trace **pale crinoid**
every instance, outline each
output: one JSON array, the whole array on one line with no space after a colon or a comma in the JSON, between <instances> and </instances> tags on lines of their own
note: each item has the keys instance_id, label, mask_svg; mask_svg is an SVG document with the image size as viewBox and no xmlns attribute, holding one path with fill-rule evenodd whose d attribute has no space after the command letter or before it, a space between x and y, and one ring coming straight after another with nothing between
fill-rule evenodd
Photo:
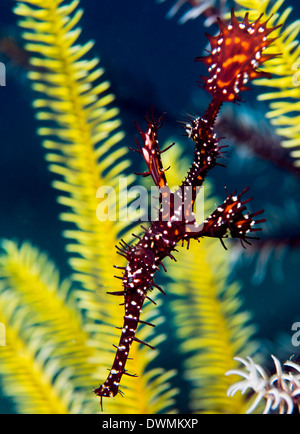
<instances>
[{"instance_id":1,"label":"pale crinoid","mask_svg":"<svg viewBox=\"0 0 300 434\"><path fill-rule=\"evenodd\" d=\"M230 386L227 392L227 396L233 396L238 390L243 394L249 389L253 391L256 396L247 411L247 414L252 413L257 407L262 400L265 400L265 406L262 414L272 413L285 414L292 414L296 409L300 410L300 365L289 360L284 363L284 368L282 368L280 362L275 356L271 355L275 365L276 372L273 376L269 377L263 368L257 364L249 356L246 360L242 358L236 357L235 360L243 364L246 369L245 371L237 369L228 371L225 375L238 375L244 378L244 380L237 382Z\"/></svg>"}]
</instances>

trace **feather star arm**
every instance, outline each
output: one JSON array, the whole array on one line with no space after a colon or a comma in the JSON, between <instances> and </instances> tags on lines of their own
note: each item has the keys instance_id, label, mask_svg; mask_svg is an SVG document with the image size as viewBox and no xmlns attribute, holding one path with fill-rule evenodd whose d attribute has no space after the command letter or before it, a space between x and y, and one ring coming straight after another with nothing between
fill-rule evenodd
<instances>
[{"instance_id":1,"label":"feather star arm","mask_svg":"<svg viewBox=\"0 0 300 434\"><path fill-rule=\"evenodd\" d=\"M218 162L217 160L221 153L221 148L214 132L214 123L223 102L235 102L240 99L239 93L247 89L245 85L248 80L267 75L257 69L262 63L273 55L263 56L262 51L273 41L266 38L275 28L267 28L268 20L261 23L261 16L250 24L247 13L243 21L239 23L232 10L231 23L227 26L219 19L220 34L215 37L209 37L212 49L209 56L200 59L209 67L209 77L203 77L204 88L212 95L212 99L203 118L196 119L193 124L186 127L189 137L195 142L195 153L194 160L185 179L175 193L168 191L166 175L160 157L161 152L158 143L158 130L162 123L162 119L148 119L146 133L138 128L143 144L138 150L143 155L149 171L143 175L149 174L160 189L160 207L158 220L153 222L134 246L121 242L118 252L127 259L128 264L121 279L125 290L115 292L114 295L124 296L125 311L122 331L114 362L107 379L94 393L102 398L120 394L119 385L123 374L128 374L125 367L132 342L136 341L153 347L139 340L135 335L140 318L141 309L149 291L155 287L163 292L161 288L153 282L154 275L161 265L164 269L162 261L168 256L175 260L172 254L178 243L204 237L213 237L223 239L228 234L247 243L248 232L258 230L253 228L254 224L265 220L256 221L252 218L263 211L244 215L246 201L241 201L241 196L247 189L239 195L230 194L221 206L198 227L194 215L194 207L198 190L202 185L207 174Z\"/></svg>"}]
</instances>

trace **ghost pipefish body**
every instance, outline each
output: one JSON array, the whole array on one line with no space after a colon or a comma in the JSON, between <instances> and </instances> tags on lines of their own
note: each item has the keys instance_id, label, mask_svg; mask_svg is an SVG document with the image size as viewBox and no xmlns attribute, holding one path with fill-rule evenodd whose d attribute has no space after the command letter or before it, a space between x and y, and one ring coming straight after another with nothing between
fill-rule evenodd
<instances>
[{"instance_id":1,"label":"ghost pipefish body","mask_svg":"<svg viewBox=\"0 0 300 434\"><path fill-rule=\"evenodd\" d=\"M154 325L140 320L140 311L149 292L155 288L164 293L163 289L153 281L155 273L161 265L164 269L163 261L167 256L175 260L173 254L178 244L186 242L188 247L191 239L198 240L202 237L210 237L219 238L224 247L224 238L239 238L243 246L250 243L249 239L258 239L248 235L262 229L253 227L266 219L254 220L263 210L250 214L244 205L252 199L241 200L248 188L239 194L228 194L224 202L208 217L199 225L195 220L194 209L198 191L202 185L208 172L216 165L222 165L219 160L223 152L214 130L214 124L219 111L224 102L236 102L240 100L240 92L248 89L247 82L260 77L271 77L268 73L257 70L265 61L276 56L275 54L264 54L264 50L272 43L272 39L267 39L268 35L280 26L267 28L268 21L261 21L262 15L253 22L249 22L248 13L240 23L232 10L230 24L226 25L222 20L218 19L220 33L216 36L207 35L211 45L211 50L208 56L194 59L203 62L208 67L209 77L202 77L204 87L212 97L204 116L196 119L186 125L187 136L195 143L194 159L183 182L174 193L170 192L161 158L162 151L159 147L158 130L162 127L164 115L157 119L153 116L146 119L147 127L145 133L137 126L142 144L137 140L138 152L143 156L148 169L142 176L151 176L160 193L160 204L157 220L152 222L148 229L144 228L144 235L139 237L135 245L129 245L122 240L117 248L119 254L127 259L127 266L123 268L123 276L119 277L123 284L123 289L109 294L124 297L125 311L120 339L113 364L106 381L93 392L100 397L101 405L103 397L112 397L120 393L119 385L123 375L130 375L125 368L131 345L135 341L146 345L153 349L149 344L138 339L135 335L139 323Z\"/></svg>"}]
</instances>

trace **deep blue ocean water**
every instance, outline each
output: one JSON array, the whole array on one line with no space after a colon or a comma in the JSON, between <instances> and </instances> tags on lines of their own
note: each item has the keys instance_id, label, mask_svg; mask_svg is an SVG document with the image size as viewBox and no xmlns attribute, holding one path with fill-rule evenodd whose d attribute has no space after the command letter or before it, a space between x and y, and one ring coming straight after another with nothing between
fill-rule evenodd
<instances>
[{"instance_id":1,"label":"deep blue ocean water","mask_svg":"<svg viewBox=\"0 0 300 434\"><path fill-rule=\"evenodd\" d=\"M202 55L207 43L204 32L214 33L217 28L204 29L202 17L179 26L177 18L168 21L165 16L172 4L172 0L159 5L153 0L80 0L85 12L82 24L84 40L94 39L96 43L93 53L101 58L101 64L106 70L105 76L111 83L111 90L117 96L115 105L119 107L128 146L134 146L135 120L142 124L144 115L153 106L158 114L167 112L166 124L162 134L162 141L170 136L177 137L183 144L181 122L188 114L201 115L209 99L205 92L196 83L200 75L205 73L204 65L193 62L194 57ZM31 104L33 95L24 70L7 64L7 85L0 88L0 198L1 202L0 227L0 238L8 238L22 241L27 239L49 253L59 266L63 277L70 274L64 250L65 243L60 233L66 228L57 218L62 209L56 202L56 193L50 186L52 176L47 169L40 138L36 134L37 124ZM275 240L289 236L300 240L300 178L260 157L244 158L242 154L232 148L226 169L218 168L210 175L216 194L225 199L224 184L231 191L236 189L240 191L246 186L250 185L254 210L265 208L268 220L268 230L260 236ZM288 245L280 262L273 253L269 263L263 269L266 277L253 278L257 269L257 259L238 263L232 275L242 283L242 294L245 309L251 311L258 328L257 336L272 349L279 346L280 336L291 337L291 325L300 318L299 247L291 249ZM0 4L0 37L6 34L20 36L13 11L14 0L2 0ZM242 97L248 102L241 107L252 108L258 121L267 108L267 103L256 101L257 88ZM0 397L0 413L13 412L14 408L10 400ZM300 5L294 0L285 3L294 7L293 17L300 16ZM192 147L185 151L192 157Z\"/></svg>"}]
</instances>

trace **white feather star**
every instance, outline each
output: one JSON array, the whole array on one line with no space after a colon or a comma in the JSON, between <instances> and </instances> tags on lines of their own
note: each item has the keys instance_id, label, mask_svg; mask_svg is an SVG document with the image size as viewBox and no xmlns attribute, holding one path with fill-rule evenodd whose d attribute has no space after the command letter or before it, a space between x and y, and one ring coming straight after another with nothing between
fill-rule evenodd
<instances>
[{"instance_id":1,"label":"white feather star","mask_svg":"<svg viewBox=\"0 0 300 434\"><path fill-rule=\"evenodd\" d=\"M225 375L238 375L245 379L230 386L227 392L227 396L232 396L239 390L243 395L248 389L252 389L256 395L255 399L247 411L247 414L252 413L263 399L265 400L265 406L263 414L276 411L280 414L291 414L296 406L299 410L300 404L300 365L289 360L283 365L287 367L284 372L279 361L276 357L272 355L275 366L276 372L270 379L263 368L257 364L249 357L245 359L237 357L234 359L245 366L245 371L237 369L228 371ZM292 370L297 372L293 374Z\"/></svg>"}]
</instances>

